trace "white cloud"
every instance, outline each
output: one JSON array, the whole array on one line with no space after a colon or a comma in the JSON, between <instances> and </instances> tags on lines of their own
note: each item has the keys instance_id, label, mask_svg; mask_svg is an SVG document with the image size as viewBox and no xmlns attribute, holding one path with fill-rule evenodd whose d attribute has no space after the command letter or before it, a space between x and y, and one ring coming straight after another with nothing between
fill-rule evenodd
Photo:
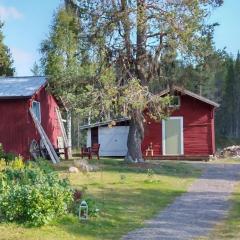
<instances>
[{"instance_id":1,"label":"white cloud","mask_svg":"<svg viewBox=\"0 0 240 240\"><path fill-rule=\"evenodd\" d=\"M13 47L12 48L10 47L11 52L13 57L14 62L14 66L16 69L16 75L21 76L25 76L32 75L31 71L30 70L32 67L36 58L34 54L31 53L21 49Z\"/></svg>"},{"instance_id":2,"label":"white cloud","mask_svg":"<svg viewBox=\"0 0 240 240\"><path fill-rule=\"evenodd\" d=\"M19 19L23 17L23 14L20 12L14 7L8 7L0 6L0 19L5 21L11 19Z\"/></svg>"}]
</instances>

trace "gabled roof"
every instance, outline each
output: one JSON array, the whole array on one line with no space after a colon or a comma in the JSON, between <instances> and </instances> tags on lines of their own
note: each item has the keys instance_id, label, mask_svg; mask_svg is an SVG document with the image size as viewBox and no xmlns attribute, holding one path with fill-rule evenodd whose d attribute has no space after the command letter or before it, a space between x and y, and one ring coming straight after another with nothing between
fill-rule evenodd
<instances>
[{"instance_id":1,"label":"gabled roof","mask_svg":"<svg viewBox=\"0 0 240 240\"><path fill-rule=\"evenodd\" d=\"M181 93L192 97L206 103L215 107L219 107L220 105L217 103L204 97L190 91L178 86L173 86L173 90ZM162 91L162 92L158 95L163 96L169 93L170 92L170 88L166 88L168 89Z\"/></svg>"},{"instance_id":2,"label":"gabled roof","mask_svg":"<svg viewBox=\"0 0 240 240\"><path fill-rule=\"evenodd\" d=\"M129 121L130 119L127 117L121 117L123 118L114 119L106 121L93 123L94 124L89 124L81 126L80 125L80 130L93 128L96 127L105 126L111 123L112 122L118 123L121 122Z\"/></svg>"},{"instance_id":3,"label":"gabled roof","mask_svg":"<svg viewBox=\"0 0 240 240\"><path fill-rule=\"evenodd\" d=\"M21 98L26 98L30 97L35 94L37 90L39 90L42 86L46 85L47 81L46 77L42 76L29 76L27 77L0 77L0 98L4 99Z\"/></svg>"}]
</instances>

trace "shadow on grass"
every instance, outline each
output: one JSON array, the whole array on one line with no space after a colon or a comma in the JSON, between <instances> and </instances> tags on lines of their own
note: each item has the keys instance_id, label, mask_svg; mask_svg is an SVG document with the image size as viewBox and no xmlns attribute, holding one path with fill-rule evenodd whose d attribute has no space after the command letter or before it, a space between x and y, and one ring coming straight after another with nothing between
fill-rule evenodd
<instances>
[{"instance_id":1,"label":"shadow on grass","mask_svg":"<svg viewBox=\"0 0 240 240\"><path fill-rule=\"evenodd\" d=\"M147 233L158 232L164 239L168 237L170 231L188 236L188 234L196 237L207 234L219 220L223 219L230 205L226 198L221 197L230 193L204 192L191 193L191 198L180 198L177 204L170 205L167 211L162 216L162 218L157 217L153 218L155 214L161 210L183 192L179 191L163 191L143 189L137 189L139 193L115 193L105 202L105 206L100 217L85 223L81 223L74 217L62 219L59 223L62 228L71 234L92 239L118 239L123 235L132 230L141 227L144 220L154 218L144 227L148 229ZM235 233L239 226L239 214L234 223L233 221L231 227L235 227ZM232 232L228 232L226 236L234 236ZM120 205L119 199L125 199ZM122 208L118 208L121 204Z\"/></svg>"},{"instance_id":2,"label":"shadow on grass","mask_svg":"<svg viewBox=\"0 0 240 240\"><path fill-rule=\"evenodd\" d=\"M155 174L185 178L190 178L194 177L199 176L202 168L194 166L190 163L178 162L174 162L148 163L150 162L136 164L134 163L126 163L123 159L113 158L103 158L99 160L94 159L89 161L89 164L95 165L99 167L99 171L113 172L117 172L121 174L128 173L147 173L148 169L152 169ZM68 168L73 165L73 160L63 161L59 164L54 166L55 170L60 171L68 171Z\"/></svg>"},{"instance_id":3,"label":"shadow on grass","mask_svg":"<svg viewBox=\"0 0 240 240\"><path fill-rule=\"evenodd\" d=\"M117 192L109 190L104 193L104 196L99 195L94 197L98 199L98 204L101 210L101 215L86 222L80 222L76 217L72 216L65 217L58 221L58 226L73 235L84 237L87 239L119 239L124 234L138 227L142 226L143 221L152 217L174 200L177 196L181 195L184 191L163 190L155 189L143 189L138 188L133 190L125 189Z\"/></svg>"},{"instance_id":4,"label":"shadow on grass","mask_svg":"<svg viewBox=\"0 0 240 240\"><path fill-rule=\"evenodd\" d=\"M100 160L104 167L103 166L104 171L116 171L120 173L147 173L149 169L153 170L154 174L161 175L177 177L186 178L190 178L195 177L200 175L201 169L200 167L196 167L191 164L192 163L176 162L172 162L150 163L148 162L135 164L137 163L127 163L122 160L118 159L104 159Z\"/></svg>"}]
</instances>

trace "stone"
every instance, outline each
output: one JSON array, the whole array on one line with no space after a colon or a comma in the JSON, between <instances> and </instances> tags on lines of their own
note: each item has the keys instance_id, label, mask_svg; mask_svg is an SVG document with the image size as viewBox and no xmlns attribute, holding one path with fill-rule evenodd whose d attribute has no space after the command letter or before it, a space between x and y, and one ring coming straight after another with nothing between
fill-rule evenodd
<instances>
[{"instance_id":1,"label":"stone","mask_svg":"<svg viewBox=\"0 0 240 240\"><path fill-rule=\"evenodd\" d=\"M76 167L72 166L70 167L69 168L69 172L72 173L79 173L79 169Z\"/></svg>"},{"instance_id":2,"label":"stone","mask_svg":"<svg viewBox=\"0 0 240 240\"><path fill-rule=\"evenodd\" d=\"M88 172L97 171L98 169L98 167L94 165L90 165L86 160L74 160L74 165L82 172Z\"/></svg>"}]
</instances>

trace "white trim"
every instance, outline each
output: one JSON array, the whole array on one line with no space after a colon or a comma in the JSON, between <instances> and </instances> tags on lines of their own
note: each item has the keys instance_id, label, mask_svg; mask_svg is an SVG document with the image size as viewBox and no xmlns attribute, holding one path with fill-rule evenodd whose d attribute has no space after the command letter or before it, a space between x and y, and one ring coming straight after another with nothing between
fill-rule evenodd
<instances>
[{"instance_id":1,"label":"white trim","mask_svg":"<svg viewBox=\"0 0 240 240\"><path fill-rule=\"evenodd\" d=\"M170 117L167 119L180 119L181 131L181 154L179 155L184 155L184 137L183 130L184 132L183 125L183 117L181 116L177 116L179 117ZM165 157L166 155L166 149L165 134L166 130L165 132L165 121L167 121L163 119L162 122L162 153ZM168 154L168 156L171 156L171 154ZM174 153L173 155L175 155Z\"/></svg>"},{"instance_id":2,"label":"white trim","mask_svg":"<svg viewBox=\"0 0 240 240\"><path fill-rule=\"evenodd\" d=\"M42 116L41 109L41 103L39 101L33 100L32 103L32 110L33 108L33 103L37 103L39 107L39 109L40 117L39 115L40 119L38 119L39 123L41 123L41 118L42 120L41 114ZM37 119L37 116L36 117Z\"/></svg>"},{"instance_id":3,"label":"white trim","mask_svg":"<svg viewBox=\"0 0 240 240\"><path fill-rule=\"evenodd\" d=\"M166 143L165 145L165 121L163 118L162 123L162 154L165 155L166 155L166 152L165 149L166 151L165 147Z\"/></svg>"}]
</instances>

